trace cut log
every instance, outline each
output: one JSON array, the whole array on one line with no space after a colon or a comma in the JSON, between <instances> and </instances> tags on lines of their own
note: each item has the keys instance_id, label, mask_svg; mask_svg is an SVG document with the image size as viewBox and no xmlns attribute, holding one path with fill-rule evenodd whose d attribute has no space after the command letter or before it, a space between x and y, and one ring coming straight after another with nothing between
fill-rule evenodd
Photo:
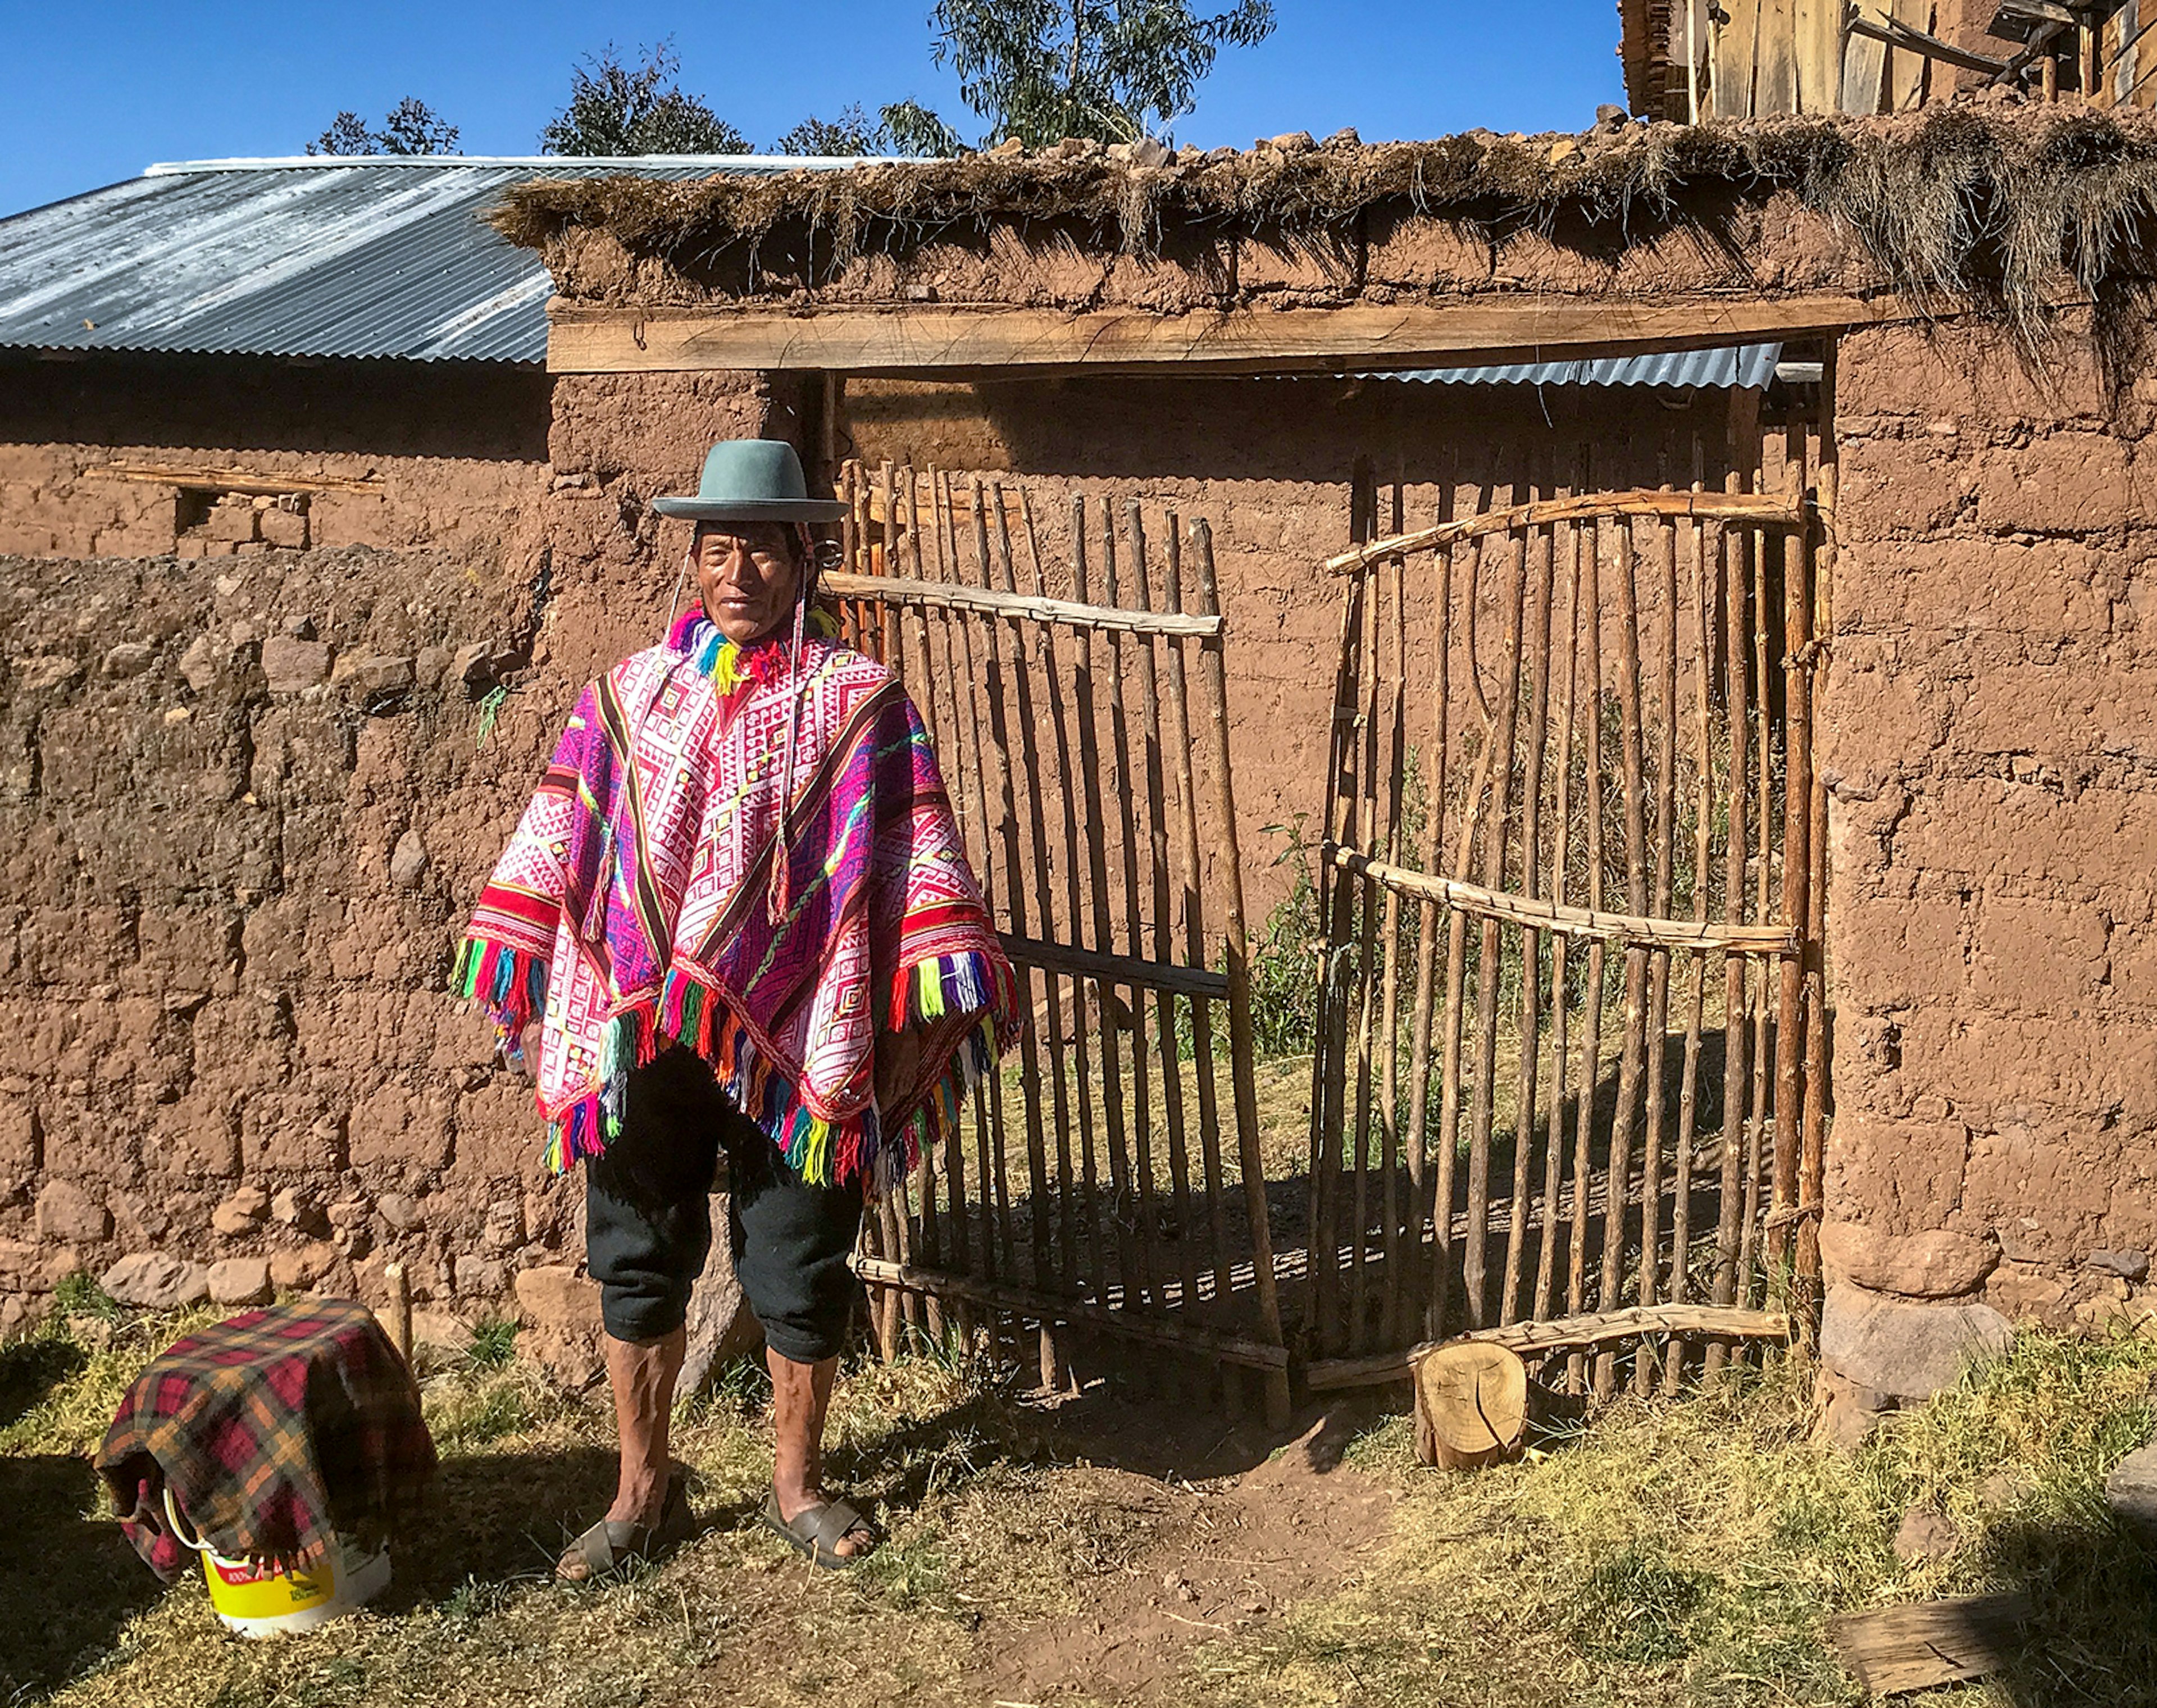
<instances>
[{"instance_id":1,"label":"cut log","mask_svg":"<svg viewBox=\"0 0 2157 1708\"><path fill-rule=\"evenodd\" d=\"M1414 1371L1418 1455L1423 1462L1454 1469L1471 1469L1516 1458L1521 1450L1526 1420L1527 1376L1525 1362L1509 1349L1484 1342L1459 1341L1439 1346L1418 1361Z\"/></svg>"}]
</instances>

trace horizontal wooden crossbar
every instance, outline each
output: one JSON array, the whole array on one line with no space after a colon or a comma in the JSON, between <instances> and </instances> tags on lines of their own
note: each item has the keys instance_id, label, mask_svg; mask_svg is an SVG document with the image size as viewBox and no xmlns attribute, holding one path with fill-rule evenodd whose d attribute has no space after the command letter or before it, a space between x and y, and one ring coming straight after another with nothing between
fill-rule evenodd
<instances>
[{"instance_id":1,"label":"horizontal wooden crossbar","mask_svg":"<svg viewBox=\"0 0 2157 1708\"><path fill-rule=\"evenodd\" d=\"M334 491L380 495L386 486L380 476L283 475L197 466L113 464L90 468L85 473L142 483L167 485L193 490L233 492L265 496Z\"/></svg>"},{"instance_id":2,"label":"horizontal wooden crossbar","mask_svg":"<svg viewBox=\"0 0 2157 1708\"><path fill-rule=\"evenodd\" d=\"M1407 304L1352 303L1333 308L1246 308L1166 314L1136 308L1073 312L989 305L922 305L643 308L578 303L558 298L550 302L547 368L554 373L804 369L898 376L1022 368L1036 372L1315 372L1547 361L1797 338L1918 316L1918 308L1893 296L1705 296L1640 299L1492 292Z\"/></svg>"},{"instance_id":3,"label":"horizontal wooden crossbar","mask_svg":"<svg viewBox=\"0 0 2157 1708\"><path fill-rule=\"evenodd\" d=\"M1499 1345L1527 1357L1584 1349L1634 1338L1678 1335L1713 1339L1788 1340L1791 1321L1785 1314L1726 1306L1669 1304L1473 1330L1444 1342L1428 1342L1403 1351L1315 1362L1305 1368L1305 1384L1313 1390L1346 1388L1408 1379L1414 1361L1442 1345L1470 1341Z\"/></svg>"},{"instance_id":4,"label":"horizontal wooden crossbar","mask_svg":"<svg viewBox=\"0 0 2157 1708\"><path fill-rule=\"evenodd\" d=\"M818 585L825 591L841 599L878 599L888 604L965 610L997 616L1054 622L1074 627L1207 638L1221 635L1225 627L1221 617L1126 610L945 583L834 571L821 575Z\"/></svg>"},{"instance_id":5,"label":"horizontal wooden crossbar","mask_svg":"<svg viewBox=\"0 0 2157 1708\"><path fill-rule=\"evenodd\" d=\"M1639 489L1536 501L1505 507L1370 543L1326 559L1321 568L1331 574L1348 574L1385 560L1430 550L1483 536L1568 521L1633 516L1726 520L1785 527L1799 526L1807 519L1807 503L1800 496Z\"/></svg>"},{"instance_id":6,"label":"horizontal wooden crossbar","mask_svg":"<svg viewBox=\"0 0 2157 1708\"><path fill-rule=\"evenodd\" d=\"M1129 985L1199 998L1226 1000L1229 988L1227 975L1207 970L1094 950L1000 933L1001 944L1010 959L1050 972L1092 978L1102 983Z\"/></svg>"},{"instance_id":7,"label":"horizontal wooden crossbar","mask_svg":"<svg viewBox=\"0 0 2157 1708\"><path fill-rule=\"evenodd\" d=\"M1327 863L1408 896L1442 903L1468 913L1507 920L1560 934L1665 948L1790 955L1798 950L1796 932L1782 925L1702 923L1608 913L1515 895L1463 881L1413 871L1375 860L1347 848L1330 845L1323 856Z\"/></svg>"},{"instance_id":8,"label":"horizontal wooden crossbar","mask_svg":"<svg viewBox=\"0 0 2157 1708\"><path fill-rule=\"evenodd\" d=\"M1244 1337L1082 1299L1071 1299L972 1277L929 1270L857 1254L849 1261L865 1284L891 1287L943 1299L960 1299L1042 1322L1079 1324L1105 1333L1217 1358L1223 1361L1266 1369L1285 1369L1289 1359L1285 1350Z\"/></svg>"}]
</instances>

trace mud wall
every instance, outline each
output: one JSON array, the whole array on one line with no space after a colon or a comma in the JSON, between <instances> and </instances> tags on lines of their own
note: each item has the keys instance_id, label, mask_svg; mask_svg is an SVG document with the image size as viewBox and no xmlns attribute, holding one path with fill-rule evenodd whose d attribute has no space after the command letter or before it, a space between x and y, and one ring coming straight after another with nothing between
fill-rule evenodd
<instances>
[{"instance_id":1,"label":"mud wall","mask_svg":"<svg viewBox=\"0 0 2157 1708\"><path fill-rule=\"evenodd\" d=\"M492 1061L488 1027L445 994L451 954L466 915L589 671L656 635L672 579L656 568L669 545L643 500L689 481L712 438L791 430L794 417L748 375L592 382L528 465L524 507L473 517L445 543L389 551L361 545L194 558L0 558L0 1333L33 1319L66 1276L131 1258L140 1291L245 1303L273 1287L323 1286L378 1302L384 1263L404 1260L423 1305L476 1318L517 1312L547 1330L583 1327L580 1197L544 1180L528 1088ZM0 501L0 526L20 522L14 495Z\"/></svg>"},{"instance_id":2,"label":"mud wall","mask_svg":"<svg viewBox=\"0 0 2157 1708\"><path fill-rule=\"evenodd\" d=\"M1979 332L1890 330L1851 337L1841 345L1838 415L1842 473L1831 646L1817 756L1830 797L1829 950L1836 1010L1825 1247L1830 1277L1897 1296L1987 1300L2007 1314L2093 1324L2154 1303L2144 1279L2157 1237L2157 513L2152 507L2151 388L2146 380L2110 409L2085 346L2062 344L2039 371Z\"/></svg>"},{"instance_id":3,"label":"mud wall","mask_svg":"<svg viewBox=\"0 0 2157 1708\"><path fill-rule=\"evenodd\" d=\"M31 556L233 557L360 544L388 548L536 549L531 523L548 483L547 440L551 383L542 372L502 364L357 362L296 363L266 358L105 354L62 361L13 355L0 360L0 552ZM285 496L221 492L217 475L229 471L326 482L325 489ZM144 478L144 471L174 471L172 479Z\"/></svg>"}]
</instances>

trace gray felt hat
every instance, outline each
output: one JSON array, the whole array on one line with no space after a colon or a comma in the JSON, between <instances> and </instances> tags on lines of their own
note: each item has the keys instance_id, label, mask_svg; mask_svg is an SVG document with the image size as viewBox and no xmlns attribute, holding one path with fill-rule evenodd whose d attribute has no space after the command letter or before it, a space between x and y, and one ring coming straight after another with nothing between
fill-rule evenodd
<instances>
[{"instance_id":1,"label":"gray felt hat","mask_svg":"<svg viewBox=\"0 0 2157 1708\"><path fill-rule=\"evenodd\" d=\"M806 522L837 521L847 513L847 506L837 499L809 498L801 465L792 445L783 440L750 439L721 442L711 448L704 462L697 494L692 496L662 496L652 500L652 507L660 515L705 521L771 521Z\"/></svg>"}]
</instances>

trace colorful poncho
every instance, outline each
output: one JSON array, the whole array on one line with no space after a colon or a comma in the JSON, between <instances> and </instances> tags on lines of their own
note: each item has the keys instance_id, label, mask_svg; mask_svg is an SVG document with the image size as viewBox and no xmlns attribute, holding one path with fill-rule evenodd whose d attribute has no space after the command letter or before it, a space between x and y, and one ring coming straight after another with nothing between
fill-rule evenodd
<instances>
[{"instance_id":1,"label":"colorful poncho","mask_svg":"<svg viewBox=\"0 0 2157 1708\"><path fill-rule=\"evenodd\" d=\"M558 1172L600 1150L619 1127L626 1073L677 1040L698 1050L732 1098L811 1181L893 1185L955 1123L965 1091L1016 1033L1016 987L966 857L924 725L902 687L876 661L820 636L802 642L797 671L778 641L741 651L693 609L660 645L627 658L583 692L548 770L481 899L458 960L458 990L479 1000L512 1046L533 1015L543 1016L536 1097ZM919 1079L880 1109L873 1094L878 1032L909 1026L921 1037ZM774 874L785 775L791 774L783 872Z\"/></svg>"}]
</instances>

